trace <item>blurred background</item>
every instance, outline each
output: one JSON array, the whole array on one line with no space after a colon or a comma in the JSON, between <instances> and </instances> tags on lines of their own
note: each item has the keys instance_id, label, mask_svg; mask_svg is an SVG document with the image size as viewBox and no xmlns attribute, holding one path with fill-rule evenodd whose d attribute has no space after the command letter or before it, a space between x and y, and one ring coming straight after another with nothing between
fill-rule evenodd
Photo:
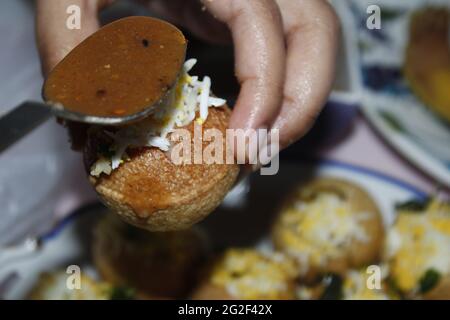
<instances>
[{"instance_id":1,"label":"blurred background","mask_svg":"<svg viewBox=\"0 0 450 320\"><path fill-rule=\"evenodd\" d=\"M311 132L299 142L282 152L280 168L283 176L283 163L300 167L312 166L320 171L321 166L335 166L382 177L384 181L392 181L417 195L437 195L447 200L450 193L450 26L448 16L433 12L417 17L417 11L426 6L449 11L449 1L374 1L340 0L332 1L341 20L343 34L335 87L325 108ZM87 181L80 155L71 151L65 129L51 120L0 155L0 245L7 247L19 243L28 236L37 236L50 231L59 221L84 205L95 202L96 198ZM0 1L0 116L25 100L39 99L43 81L34 39L34 1ZM207 45L188 35L190 42L188 56L197 58L199 62L194 74L211 76L215 93L233 102L239 89L233 75L233 48ZM101 15L105 23L121 16L151 14L147 9L127 1L118 1ZM366 23L368 18L367 7L375 3L381 7L381 29L368 30ZM376 197L381 198L389 189L363 178L366 188L375 190ZM243 193L248 192L248 188L241 188L225 201L224 210L240 201ZM211 225L220 233L219 222L212 221ZM283 192L282 188L271 191L277 196Z\"/></svg>"}]
</instances>

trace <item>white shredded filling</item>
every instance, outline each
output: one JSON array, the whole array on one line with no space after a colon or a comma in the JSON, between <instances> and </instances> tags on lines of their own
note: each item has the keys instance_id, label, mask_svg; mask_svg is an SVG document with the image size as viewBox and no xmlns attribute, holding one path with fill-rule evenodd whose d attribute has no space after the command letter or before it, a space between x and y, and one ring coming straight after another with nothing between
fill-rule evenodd
<instances>
[{"instance_id":1,"label":"white shredded filling","mask_svg":"<svg viewBox=\"0 0 450 320\"><path fill-rule=\"evenodd\" d=\"M322 193L313 202L305 202L301 200L296 201L293 206L284 212L281 218L281 223L285 226L285 231L280 235L288 253L297 260L302 267L301 273L306 273L308 270L308 266L312 264L321 266L327 263L328 259L341 255L342 249L348 247L352 242L357 241L363 243L367 243L370 239L363 226L362 222L370 219L370 214L366 212L354 213L348 203L332 193Z\"/></svg>"},{"instance_id":2,"label":"white shredded filling","mask_svg":"<svg viewBox=\"0 0 450 320\"><path fill-rule=\"evenodd\" d=\"M211 79L206 75L201 82L197 76L190 76L189 72L197 62L196 58L186 61L183 67L182 73L175 88L167 99L165 105L158 107L158 110L150 117L136 124L126 126L115 132L104 131L114 141L110 148L113 154L111 158L103 156L91 167L91 176L98 176L103 173L110 174L113 170L118 168L126 155L126 151L128 147L135 147L146 146L159 148L163 151L168 151L170 147L170 143L168 136L174 129L186 126L196 119L197 123L202 124L207 120L209 107L219 107L225 104L226 100L211 96ZM198 112L200 117L195 119Z\"/></svg>"},{"instance_id":3,"label":"white shredded filling","mask_svg":"<svg viewBox=\"0 0 450 320\"><path fill-rule=\"evenodd\" d=\"M395 279L398 287L405 291L416 290L421 277L425 274L427 270L434 270L443 275L450 275L450 206L444 204L434 199L423 212L410 212L407 210L399 211L396 222L387 235L385 245L385 256L390 261L391 267L391 273Z\"/></svg>"},{"instance_id":4,"label":"white shredded filling","mask_svg":"<svg viewBox=\"0 0 450 320\"><path fill-rule=\"evenodd\" d=\"M225 288L228 293L235 298L244 299L257 299L263 296L270 299L276 298L280 295L288 292L290 283L297 275L296 265L290 260L278 253L268 254L256 251L245 249L231 249L226 251L222 260L212 272L211 281L213 285Z\"/></svg>"}]
</instances>

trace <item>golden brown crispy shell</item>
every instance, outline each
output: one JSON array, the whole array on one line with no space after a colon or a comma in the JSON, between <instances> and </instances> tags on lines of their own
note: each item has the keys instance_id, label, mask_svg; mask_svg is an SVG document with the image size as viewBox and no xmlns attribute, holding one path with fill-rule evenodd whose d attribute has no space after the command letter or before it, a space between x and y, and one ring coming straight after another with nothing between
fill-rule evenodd
<instances>
[{"instance_id":1,"label":"golden brown crispy shell","mask_svg":"<svg viewBox=\"0 0 450 320\"><path fill-rule=\"evenodd\" d=\"M195 228L183 231L162 233L158 232L154 233L133 227L120 220L117 216L109 214L96 226L93 247L93 259L96 267L103 279L114 285L134 288L140 296L154 299L181 298L185 297L196 283L200 271L207 258L208 252L207 238L199 229Z\"/></svg>"},{"instance_id":2,"label":"golden brown crispy shell","mask_svg":"<svg viewBox=\"0 0 450 320\"><path fill-rule=\"evenodd\" d=\"M229 248L228 250L210 259L209 263L205 264L200 273L199 284L192 294L190 298L194 300L251 300L255 299L260 300L292 300L296 298L297 277L298 273L292 260L275 252L272 256L265 256L258 251L253 249L237 248ZM248 292L250 282L261 281L270 281L261 287L250 287L252 292ZM218 284L215 280L217 276L221 279ZM279 287L280 284L285 285L284 289ZM237 283L241 285L239 290ZM234 259L230 256L231 252ZM264 278L260 278L263 274ZM282 257L283 260L278 260ZM231 285L232 290L228 285Z\"/></svg>"},{"instance_id":3,"label":"golden brown crispy shell","mask_svg":"<svg viewBox=\"0 0 450 320\"><path fill-rule=\"evenodd\" d=\"M90 175L89 179L102 200L106 205L128 222L139 227L154 231L165 231L185 229L202 220L218 206L234 183L239 171L238 165L214 164L199 164L177 165L170 160L170 151L166 153L156 148L145 147L129 151L130 160L124 163L109 175L102 174L99 178ZM210 109L207 121L203 125L203 130L214 128L219 130L223 133L225 150L225 133L228 123L230 112L227 107ZM96 135L90 135L85 151L85 161L88 171L96 157L96 149L97 139ZM186 127L194 137L194 122ZM210 142L203 141L203 148L207 146Z\"/></svg>"},{"instance_id":4,"label":"golden brown crispy shell","mask_svg":"<svg viewBox=\"0 0 450 320\"><path fill-rule=\"evenodd\" d=\"M376 262L380 259L381 249L383 245L384 231L383 224L379 210L373 199L360 187L350 182L338 179L328 178L322 178L313 181L301 187L297 190L287 199L283 208L290 206L297 199L313 199L316 194L323 192L330 192L335 193L344 199L349 203L353 214L366 214L370 215L368 219L364 219L359 222L369 237L369 241L365 242L353 241L348 246L339 248L340 252L339 256L335 257L329 257L326 263L322 266L311 264L307 266L307 273L302 276L302 279L309 283L313 282L319 277L324 274L333 273L344 275L346 271L352 268L358 268ZM276 248L283 252L288 252L289 245L282 240L282 234L287 226L282 224L279 219L275 225L273 231L273 240ZM284 208L280 212L283 214ZM298 264L303 264L300 260ZM302 269L306 266L301 265Z\"/></svg>"},{"instance_id":5,"label":"golden brown crispy shell","mask_svg":"<svg viewBox=\"0 0 450 320\"><path fill-rule=\"evenodd\" d=\"M404 68L405 76L413 90L429 107L443 118L450 122L450 91L448 90L450 86L450 49L448 45L449 33L448 27L450 19L450 12L447 8L431 7L417 11L412 17L410 28L410 39L406 51L405 64Z\"/></svg>"}]
</instances>

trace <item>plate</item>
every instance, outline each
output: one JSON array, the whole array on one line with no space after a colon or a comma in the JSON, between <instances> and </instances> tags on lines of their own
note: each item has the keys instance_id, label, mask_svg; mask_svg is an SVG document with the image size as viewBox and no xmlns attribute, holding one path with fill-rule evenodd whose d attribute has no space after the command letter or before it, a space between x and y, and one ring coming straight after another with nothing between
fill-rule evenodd
<instances>
[{"instance_id":1,"label":"plate","mask_svg":"<svg viewBox=\"0 0 450 320\"><path fill-rule=\"evenodd\" d=\"M409 26L411 14L415 11L424 7L424 2L420 0L395 1L383 0L374 1L366 0L345 0L337 4L339 14L343 25L344 33L350 33L354 35L352 41L347 41L348 51L353 54L352 73L356 77L355 94L358 98L365 117L387 142L404 157L440 184L450 187L450 124L439 117L422 103L411 90L403 76L403 70L405 50L409 36ZM381 11L381 29L368 30L366 22L370 14L366 11L370 5L377 5ZM426 5L443 6L450 9L450 2L441 0L429 0Z\"/></svg>"},{"instance_id":2,"label":"plate","mask_svg":"<svg viewBox=\"0 0 450 320\"><path fill-rule=\"evenodd\" d=\"M212 246L218 249L231 246L257 246L267 242L271 224L275 216L276 210L285 195L295 185L300 184L316 177L333 177L345 179L355 183L367 190L377 203L382 213L385 225L389 225L394 221L395 215L393 208L396 203L416 198L424 198L427 194L408 184L375 171L352 165L331 161L325 161L317 164L307 162L301 163L281 162L279 174L272 176L266 176L254 175L250 177L246 188L241 187L231 192L223 205L219 208L201 224L209 234L212 242ZM95 277L95 273L90 262L90 243L92 243L92 231L96 220L107 211L101 204L93 204L78 210L59 223L56 227L42 237L42 245L37 251L19 259L15 259L0 267L0 281L12 271L17 272L18 277L5 294L5 299L24 299L32 287L40 273L68 267L73 264L79 265L83 271Z\"/></svg>"}]
</instances>

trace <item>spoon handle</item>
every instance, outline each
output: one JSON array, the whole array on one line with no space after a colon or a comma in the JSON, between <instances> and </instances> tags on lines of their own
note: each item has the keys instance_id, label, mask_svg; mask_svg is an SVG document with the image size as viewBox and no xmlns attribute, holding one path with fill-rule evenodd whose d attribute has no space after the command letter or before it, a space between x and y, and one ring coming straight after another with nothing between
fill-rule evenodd
<instances>
[{"instance_id":1,"label":"spoon handle","mask_svg":"<svg viewBox=\"0 0 450 320\"><path fill-rule=\"evenodd\" d=\"M36 128L47 120L52 116L51 110L43 103L31 101L27 101L0 117L0 153L4 151L16 142Z\"/></svg>"}]
</instances>

